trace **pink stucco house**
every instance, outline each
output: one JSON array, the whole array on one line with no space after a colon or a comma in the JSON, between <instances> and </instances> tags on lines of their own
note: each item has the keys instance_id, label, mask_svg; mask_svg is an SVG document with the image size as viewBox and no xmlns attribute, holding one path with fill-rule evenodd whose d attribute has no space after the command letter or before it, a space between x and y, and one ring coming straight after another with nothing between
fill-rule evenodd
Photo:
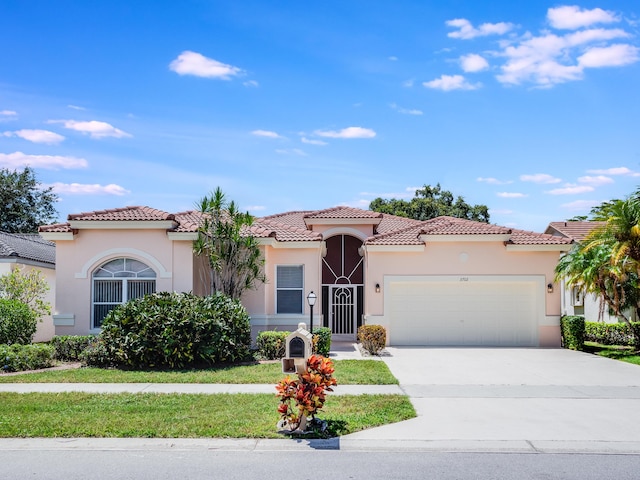
<instances>
[{"instance_id":1,"label":"pink stucco house","mask_svg":"<svg viewBox=\"0 0 640 480\"><path fill-rule=\"evenodd\" d=\"M560 346L560 289L553 284L554 268L561 253L570 250L571 238L524 231L449 217L420 221L348 207L336 207L323 210L289 212L256 219L250 233L258 238L264 253L267 283L248 293L242 299L251 316L253 333L274 329L294 330L300 321L308 322L310 311L305 297L313 290L319 298L314 310L314 324L330 327L335 339L354 340L358 326L364 323L385 325L390 345ZM101 319L114 305L155 290L204 292L202 263L191 253L199 218L196 212L169 213L146 207L130 207L70 215L66 223L41 227L41 236L56 243L57 254L55 320L56 334L85 334L99 331Z\"/></svg>"}]
</instances>

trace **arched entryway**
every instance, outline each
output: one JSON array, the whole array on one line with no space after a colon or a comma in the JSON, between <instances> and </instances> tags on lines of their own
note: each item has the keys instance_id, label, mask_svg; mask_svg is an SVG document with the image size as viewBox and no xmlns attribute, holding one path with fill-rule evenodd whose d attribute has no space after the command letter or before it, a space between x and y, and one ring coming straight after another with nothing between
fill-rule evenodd
<instances>
[{"instance_id":1,"label":"arched entryway","mask_svg":"<svg viewBox=\"0 0 640 480\"><path fill-rule=\"evenodd\" d=\"M331 328L334 339L339 340L355 340L358 326L362 323L364 284L364 261L359 252L363 241L351 235L342 234L330 237L325 241L327 253L322 262L322 297L325 326Z\"/></svg>"}]
</instances>

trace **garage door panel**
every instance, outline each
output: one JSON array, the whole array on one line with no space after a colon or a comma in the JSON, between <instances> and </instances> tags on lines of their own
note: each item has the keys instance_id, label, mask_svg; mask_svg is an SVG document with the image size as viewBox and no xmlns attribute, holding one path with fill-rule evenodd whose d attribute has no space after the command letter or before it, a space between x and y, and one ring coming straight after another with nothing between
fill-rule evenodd
<instances>
[{"instance_id":1,"label":"garage door panel","mask_svg":"<svg viewBox=\"0 0 640 480\"><path fill-rule=\"evenodd\" d=\"M537 345L537 283L533 281L486 280L474 282L472 278L463 282L430 280L396 281L389 284L391 322L390 327L390 343L396 345L470 345L528 346Z\"/></svg>"}]
</instances>

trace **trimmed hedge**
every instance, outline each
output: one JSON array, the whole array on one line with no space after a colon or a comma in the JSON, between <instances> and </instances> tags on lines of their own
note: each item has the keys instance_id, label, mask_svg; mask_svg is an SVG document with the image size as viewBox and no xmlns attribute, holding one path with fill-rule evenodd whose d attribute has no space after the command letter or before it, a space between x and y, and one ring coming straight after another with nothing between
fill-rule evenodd
<instances>
[{"instance_id":1,"label":"trimmed hedge","mask_svg":"<svg viewBox=\"0 0 640 480\"><path fill-rule=\"evenodd\" d=\"M563 316L560 321L561 329L563 347L574 350L584 350L585 332L585 319L581 316Z\"/></svg>"},{"instance_id":2,"label":"trimmed hedge","mask_svg":"<svg viewBox=\"0 0 640 480\"><path fill-rule=\"evenodd\" d=\"M386 345L386 331L384 327L380 325L363 325L358 328L358 339L366 351L373 355L377 355Z\"/></svg>"},{"instance_id":3,"label":"trimmed hedge","mask_svg":"<svg viewBox=\"0 0 640 480\"><path fill-rule=\"evenodd\" d=\"M633 334L629 325L625 323L614 323L588 322L585 322L585 340L605 345L614 345L635 346L635 341ZM640 330L640 322L633 322L635 328Z\"/></svg>"},{"instance_id":4,"label":"trimmed hedge","mask_svg":"<svg viewBox=\"0 0 640 480\"><path fill-rule=\"evenodd\" d=\"M37 319L35 314L28 305L17 300L0 298L0 344L19 344L26 345L31 343L37 328Z\"/></svg>"},{"instance_id":5,"label":"trimmed hedge","mask_svg":"<svg viewBox=\"0 0 640 480\"><path fill-rule=\"evenodd\" d=\"M327 357L329 356L331 348L331 329L327 327L318 327L313 329L313 347L314 353Z\"/></svg>"},{"instance_id":6,"label":"trimmed hedge","mask_svg":"<svg viewBox=\"0 0 640 480\"><path fill-rule=\"evenodd\" d=\"M38 369L50 367L53 365L54 349L52 346L44 344L32 344L26 345L14 344L12 345L0 345L0 363L3 372L13 372Z\"/></svg>"},{"instance_id":7,"label":"trimmed hedge","mask_svg":"<svg viewBox=\"0 0 640 480\"><path fill-rule=\"evenodd\" d=\"M117 366L140 369L149 368L168 368L177 369L222 363L234 363L248 358L251 341L249 316L238 300L234 300L219 292L203 298L190 293L178 293L160 292L133 300L110 311L102 323L102 331L94 346L87 351L86 359L89 364L112 364Z\"/></svg>"},{"instance_id":8,"label":"trimmed hedge","mask_svg":"<svg viewBox=\"0 0 640 480\"><path fill-rule=\"evenodd\" d=\"M275 360L283 358L286 352L286 342L285 344L286 337L292 332L286 331L263 331L258 334L256 341L259 356L264 359L269 360Z\"/></svg>"},{"instance_id":9,"label":"trimmed hedge","mask_svg":"<svg viewBox=\"0 0 640 480\"><path fill-rule=\"evenodd\" d=\"M54 355L57 360L64 361L79 361L83 351L90 346L96 335L88 335L84 336L74 335L67 335L65 336L54 336L49 343L53 347L55 352Z\"/></svg>"}]
</instances>

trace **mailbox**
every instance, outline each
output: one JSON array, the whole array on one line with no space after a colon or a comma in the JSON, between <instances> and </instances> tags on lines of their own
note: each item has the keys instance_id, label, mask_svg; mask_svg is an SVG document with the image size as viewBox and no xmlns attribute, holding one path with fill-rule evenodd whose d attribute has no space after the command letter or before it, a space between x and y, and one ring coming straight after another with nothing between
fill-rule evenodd
<instances>
[{"instance_id":1,"label":"mailbox","mask_svg":"<svg viewBox=\"0 0 640 480\"><path fill-rule=\"evenodd\" d=\"M282 360L282 369L283 373L302 373L306 368L307 359L312 355L312 334L306 330L306 325L301 322L296 330L286 337L285 344L285 356Z\"/></svg>"}]
</instances>

